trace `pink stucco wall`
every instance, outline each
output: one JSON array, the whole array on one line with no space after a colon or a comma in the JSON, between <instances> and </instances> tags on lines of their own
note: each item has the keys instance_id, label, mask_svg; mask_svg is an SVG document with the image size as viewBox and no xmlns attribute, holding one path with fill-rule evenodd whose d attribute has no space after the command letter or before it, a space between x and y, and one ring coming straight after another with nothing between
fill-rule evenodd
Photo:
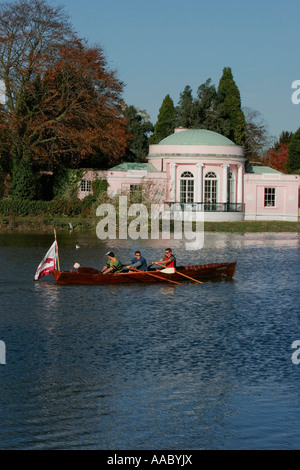
<instances>
[{"instance_id":1,"label":"pink stucco wall","mask_svg":"<svg viewBox=\"0 0 300 470\"><path fill-rule=\"evenodd\" d=\"M176 145L172 144L166 145L155 144L149 146L149 156L158 155L170 156L171 155L189 155L187 156L196 155L202 155L206 156L211 155L226 156L226 157L231 155L238 156L243 156L244 152L242 147L237 146L209 145Z\"/></svg>"},{"instance_id":2,"label":"pink stucco wall","mask_svg":"<svg viewBox=\"0 0 300 470\"><path fill-rule=\"evenodd\" d=\"M107 175L107 180L109 184L108 194L113 195L120 194L129 190L131 185L139 185L145 183L152 186L158 188L155 190L159 191L162 187L165 191L166 185L166 174L155 172L150 172L138 170L132 170L130 171L109 171Z\"/></svg>"},{"instance_id":3,"label":"pink stucco wall","mask_svg":"<svg viewBox=\"0 0 300 470\"><path fill-rule=\"evenodd\" d=\"M270 174L257 175L253 174L246 174L244 178L245 220L278 220L297 221L299 212L299 188L300 180L298 175ZM275 188L276 199L275 202L275 207L265 207L265 188Z\"/></svg>"},{"instance_id":4,"label":"pink stucco wall","mask_svg":"<svg viewBox=\"0 0 300 470\"><path fill-rule=\"evenodd\" d=\"M109 185L107 193L111 196L125 193L130 190L130 185L151 184L153 193L166 202L180 202L180 179L183 171L190 171L194 177L194 202L209 202L204 200L205 176L210 171L215 172L217 179L217 202L222 203L227 202L228 171L232 174L231 185L232 183L231 203L245 204L245 220L286 220L297 221L299 216L299 198L300 176L276 173L266 167L255 169L256 173L245 173L245 161L243 147L231 145L157 145L150 145L147 160L158 171L147 171L150 169L133 169L125 171L112 170L102 171L87 170L82 178L91 181L97 178L106 178ZM276 189L276 203L274 207L265 207L265 187ZM217 220L222 220L222 214L217 212L209 215ZM79 187L78 196L81 200L90 193L80 191ZM244 217L243 212L240 217Z\"/></svg>"},{"instance_id":5,"label":"pink stucco wall","mask_svg":"<svg viewBox=\"0 0 300 470\"><path fill-rule=\"evenodd\" d=\"M130 185L139 185L147 182L152 188L154 193L156 192L159 198L161 197L165 197L165 191L167 186L166 181L167 177L166 173L156 172L151 172L144 170L139 170L117 171L113 170L101 171L87 170L84 174L82 178L84 180L92 181L96 179L106 179L109 185L108 188L108 195L112 196L119 195L130 190ZM81 199L92 193L81 191L79 185L78 194L78 198Z\"/></svg>"},{"instance_id":6,"label":"pink stucco wall","mask_svg":"<svg viewBox=\"0 0 300 470\"><path fill-rule=\"evenodd\" d=\"M299 216L299 197L300 175L286 175L278 173L248 174L243 171L242 192L242 200L245 204L245 220L278 220L297 221ZM176 163L175 174L176 183L175 192L175 201L180 201L180 177L183 171L191 171L194 176L194 201L199 202L197 196L199 182L197 178L198 172L197 164L200 160L193 158L184 160L175 157L164 160L164 172L151 172L140 170L118 171L99 171L89 170L85 172L83 179L92 181L96 178L107 179L109 184L108 194L112 196L123 193L130 190L130 185L137 185L151 182L153 194L167 202L171 201L170 187L171 177L171 164ZM223 202L223 169L222 164L227 163L233 176L233 198L230 202L237 202L238 186L238 168L241 163L231 159L223 160L201 158L203 164L202 173L204 179L207 172L212 171L218 176L218 202ZM265 188L276 188L276 200L275 207L265 207ZM80 191L79 186L78 196L81 200L90 193ZM150 158L148 162L153 164L159 162ZM202 190L204 184L202 180Z\"/></svg>"},{"instance_id":7,"label":"pink stucco wall","mask_svg":"<svg viewBox=\"0 0 300 470\"><path fill-rule=\"evenodd\" d=\"M94 170L90 169L92 170L86 170L83 175L82 179L84 180L93 181L96 179L106 179L107 173L106 171L98 171ZM91 193L83 191L81 191L81 186L79 182L77 197L82 200L83 199Z\"/></svg>"},{"instance_id":8,"label":"pink stucco wall","mask_svg":"<svg viewBox=\"0 0 300 470\"><path fill-rule=\"evenodd\" d=\"M238 167L244 163L244 160L229 158L214 158L202 157L200 160L194 156L187 158L178 158L174 157L165 158L162 166L161 159L148 157L148 162L157 167L155 168L160 168L163 166L167 177L167 181L169 182L167 190L167 200L170 201L170 191L171 169L172 164L176 165L175 171L176 185L176 193L175 197L176 201L180 201L180 177L184 171L190 171L194 176L194 180L195 202L200 202L197 197L198 191L198 187L200 183L198 177L198 169L197 164L201 163L203 164L202 171L202 179L204 180L206 174L211 171L216 174L218 181L218 202L223 202L223 164L228 164L228 172L232 172L232 183L234 187L234 201L230 202L237 202ZM202 191L203 193L204 183L202 180Z\"/></svg>"}]
</instances>

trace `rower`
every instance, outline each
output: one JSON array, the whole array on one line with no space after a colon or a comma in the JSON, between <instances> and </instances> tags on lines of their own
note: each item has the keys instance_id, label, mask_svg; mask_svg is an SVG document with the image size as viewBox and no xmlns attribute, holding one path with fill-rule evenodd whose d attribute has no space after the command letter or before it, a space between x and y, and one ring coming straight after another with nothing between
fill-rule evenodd
<instances>
[{"instance_id":1,"label":"rower","mask_svg":"<svg viewBox=\"0 0 300 470\"><path fill-rule=\"evenodd\" d=\"M146 259L142 256L140 251L136 251L135 253L135 257L131 260L131 262L125 267L130 270L131 268L140 270L141 271L147 271L147 264Z\"/></svg>"},{"instance_id":2,"label":"rower","mask_svg":"<svg viewBox=\"0 0 300 470\"><path fill-rule=\"evenodd\" d=\"M113 252L109 251L106 255L108 258L108 260L106 264L102 269L100 272L103 274L113 273L117 272L121 272L122 270L123 265L122 264L115 256Z\"/></svg>"},{"instance_id":3,"label":"rower","mask_svg":"<svg viewBox=\"0 0 300 470\"><path fill-rule=\"evenodd\" d=\"M157 261L152 262L151 264L164 264L169 268L176 268L176 259L172 252L171 248L166 248L165 252L165 256L164 258Z\"/></svg>"}]
</instances>

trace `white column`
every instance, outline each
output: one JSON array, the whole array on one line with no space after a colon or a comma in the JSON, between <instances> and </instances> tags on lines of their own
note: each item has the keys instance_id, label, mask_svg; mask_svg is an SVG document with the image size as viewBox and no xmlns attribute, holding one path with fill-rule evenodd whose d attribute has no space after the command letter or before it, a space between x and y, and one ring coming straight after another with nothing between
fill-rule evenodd
<instances>
[{"instance_id":1,"label":"white column","mask_svg":"<svg viewBox=\"0 0 300 470\"><path fill-rule=\"evenodd\" d=\"M195 166L197 166L197 197L196 202L202 203L203 201L203 169L204 165L203 163L199 163Z\"/></svg>"},{"instance_id":2,"label":"white column","mask_svg":"<svg viewBox=\"0 0 300 470\"><path fill-rule=\"evenodd\" d=\"M175 201L176 195L176 170L177 164L175 163L170 163L171 172L171 176L170 193L170 202L177 202Z\"/></svg>"},{"instance_id":3,"label":"white column","mask_svg":"<svg viewBox=\"0 0 300 470\"><path fill-rule=\"evenodd\" d=\"M237 180L238 178L237 185L237 203L242 203L243 201L243 165L241 165L238 167L238 171Z\"/></svg>"},{"instance_id":4,"label":"white column","mask_svg":"<svg viewBox=\"0 0 300 470\"><path fill-rule=\"evenodd\" d=\"M227 203L228 201L228 169L229 165L228 164L224 164L222 165L223 169L222 188L222 203Z\"/></svg>"}]
</instances>

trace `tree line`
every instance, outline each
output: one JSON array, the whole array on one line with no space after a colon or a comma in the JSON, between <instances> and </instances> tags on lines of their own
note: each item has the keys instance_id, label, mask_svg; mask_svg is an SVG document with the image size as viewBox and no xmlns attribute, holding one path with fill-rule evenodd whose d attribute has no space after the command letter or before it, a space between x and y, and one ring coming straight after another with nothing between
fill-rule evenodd
<instances>
[{"instance_id":1,"label":"tree line","mask_svg":"<svg viewBox=\"0 0 300 470\"><path fill-rule=\"evenodd\" d=\"M196 98L193 99L192 90L188 84L180 95L178 106L175 107L171 98L167 95L160 109L157 122L154 128L154 133L150 140L151 143L158 143L166 132L170 134L174 125L181 126L185 128L201 128L211 130L219 133L229 138L238 145L245 145L246 141L246 123L244 114L241 108L241 100L239 91L234 81L230 67L225 67L217 91L210 78L198 87Z\"/></svg>"},{"instance_id":2,"label":"tree line","mask_svg":"<svg viewBox=\"0 0 300 470\"><path fill-rule=\"evenodd\" d=\"M117 76L116 71L109 70L106 57L100 46L91 46L74 31L62 7L53 8L44 0L18 0L0 4L0 80L5 86L6 101L0 107L0 197L4 195L21 199L37 199L42 178L51 173L56 179L67 169L77 169L85 167L106 168L123 161L145 161L149 144L158 142L173 132L175 127L203 128L215 131L229 138L238 145L243 145L248 159L259 160L268 142L267 132L258 112L241 108L240 94L229 67L225 67L217 89L209 79L199 87L195 98L189 85L184 88L176 107L169 95L165 97L159 111L157 123L153 126L146 112L125 103L122 97L125 85ZM294 156L285 162L284 170L295 171L299 170L299 136L287 133L270 155L270 165L280 165L287 145L292 149L287 154Z\"/></svg>"},{"instance_id":3,"label":"tree line","mask_svg":"<svg viewBox=\"0 0 300 470\"><path fill-rule=\"evenodd\" d=\"M175 127L179 127L195 129L201 128L217 132L230 139L236 144L244 147L245 156L248 164L253 163L267 165L283 173L300 173L300 128L295 132L282 131L280 137L272 144L273 137L269 135L265 124L259 112L247 107L242 108L240 94L232 74L231 68L225 67L217 89L210 78L200 85L197 91L196 97L194 97L191 87L187 85L182 93L176 107L169 94L165 97L160 108L157 121L154 127L154 132L149 139L149 144L156 144L172 133Z\"/></svg>"}]
</instances>

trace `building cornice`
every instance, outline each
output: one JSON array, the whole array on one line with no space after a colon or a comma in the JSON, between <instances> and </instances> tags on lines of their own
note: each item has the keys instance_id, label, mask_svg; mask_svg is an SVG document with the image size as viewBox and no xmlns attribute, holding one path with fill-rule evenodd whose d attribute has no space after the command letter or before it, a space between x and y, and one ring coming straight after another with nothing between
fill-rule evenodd
<instances>
[{"instance_id":1,"label":"building cornice","mask_svg":"<svg viewBox=\"0 0 300 470\"><path fill-rule=\"evenodd\" d=\"M236 160L240 162L244 162L247 160L244 156L231 154L184 154L180 153L182 154L149 154L146 159L160 159L162 158L166 160L171 160L176 158L177 161L186 161L188 157L191 161L192 159L211 160L213 159L222 161L224 163L224 159Z\"/></svg>"}]
</instances>

